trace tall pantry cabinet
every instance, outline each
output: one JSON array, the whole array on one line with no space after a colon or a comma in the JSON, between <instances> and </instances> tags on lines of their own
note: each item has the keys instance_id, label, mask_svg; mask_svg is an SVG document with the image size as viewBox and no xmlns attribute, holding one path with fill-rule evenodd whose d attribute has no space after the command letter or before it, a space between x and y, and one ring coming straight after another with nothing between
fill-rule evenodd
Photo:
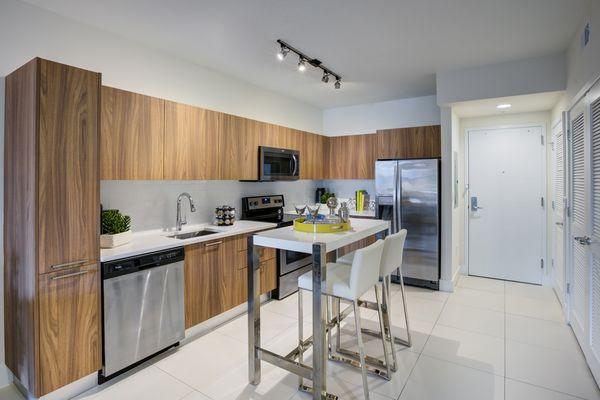
<instances>
[{"instance_id":1,"label":"tall pantry cabinet","mask_svg":"<svg viewBox=\"0 0 600 400\"><path fill-rule=\"evenodd\" d=\"M101 357L99 244L99 178L100 74L36 58L6 77L5 89L4 241L5 351L6 364L24 388L36 398L101 369Z\"/></svg>"}]
</instances>

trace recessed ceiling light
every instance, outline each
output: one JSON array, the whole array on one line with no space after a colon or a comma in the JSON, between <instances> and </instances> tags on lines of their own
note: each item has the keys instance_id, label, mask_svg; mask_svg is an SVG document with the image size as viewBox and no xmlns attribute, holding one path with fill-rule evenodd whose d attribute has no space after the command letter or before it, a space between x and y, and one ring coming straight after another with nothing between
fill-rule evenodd
<instances>
[{"instance_id":1,"label":"recessed ceiling light","mask_svg":"<svg viewBox=\"0 0 600 400\"><path fill-rule=\"evenodd\" d=\"M498 109L503 110L511 108L512 106L513 105L507 103L505 104L499 104L495 107Z\"/></svg>"}]
</instances>

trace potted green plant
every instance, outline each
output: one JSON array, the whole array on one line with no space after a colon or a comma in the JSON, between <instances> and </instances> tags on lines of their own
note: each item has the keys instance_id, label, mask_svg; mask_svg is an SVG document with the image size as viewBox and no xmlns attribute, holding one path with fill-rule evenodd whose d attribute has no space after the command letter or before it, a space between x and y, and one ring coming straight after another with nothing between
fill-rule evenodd
<instances>
[{"instance_id":1,"label":"potted green plant","mask_svg":"<svg viewBox=\"0 0 600 400\"><path fill-rule=\"evenodd\" d=\"M121 214L119 210L113 209L108 210L103 210L101 216L101 227L100 244L101 248L111 248L126 244L131 241L132 233L130 229L131 221L131 217Z\"/></svg>"}]
</instances>

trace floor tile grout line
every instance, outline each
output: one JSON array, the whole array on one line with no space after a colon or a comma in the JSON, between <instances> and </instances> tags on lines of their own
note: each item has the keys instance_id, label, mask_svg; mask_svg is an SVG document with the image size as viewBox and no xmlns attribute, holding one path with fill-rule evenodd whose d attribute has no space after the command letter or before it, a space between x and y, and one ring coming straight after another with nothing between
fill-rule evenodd
<instances>
[{"instance_id":1,"label":"floor tile grout line","mask_svg":"<svg viewBox=\"0 0 600 400\"><path fill-rule=\"evenodd\" d=\"M573 394L561 391L536 384L532 383L519 379L514 378L510 378L506 377L505 382L509 380L521 383L527 385L553 392L554 393L560 394L583 400L591 400L574 394Z\"/></svg>"},{"instance_id":2,"label":"floor tile grout line","mask_svg":"<svg viewBox=\"0 0 600 400\"><path fill-rule=\"evenodd\" d=\"M182 397L181 396L180 400L182 399L191 393L195 391L198 392L206 397L207 397L212 400L212 397L211 397L197 389L191 386L176 376L169 372L161 368L157 365L153 364L156 368L168 375L172 377L174 379L183 384L187 387L191 389L191 391L187 393Z\"/></svg>"}]
</instances>

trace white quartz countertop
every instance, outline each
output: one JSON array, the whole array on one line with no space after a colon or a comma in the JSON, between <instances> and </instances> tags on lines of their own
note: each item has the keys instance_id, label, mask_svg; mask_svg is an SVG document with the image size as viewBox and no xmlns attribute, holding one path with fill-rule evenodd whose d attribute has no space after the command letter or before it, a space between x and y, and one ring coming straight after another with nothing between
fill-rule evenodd
<instances>
[{"instance_id":1,"label":"white quartz countertop","mask_svg":"<svg viewBox=\"0 0 600 400\"><path fill-rule=\"evenodd\" d=\"M134 233L132 241L128 244L109 249L101 249L100 254L101 262L109 261L167 249L174 248L201 242L264 230L275 228L277 224L242 220L237 220L233 226L217 226L208 223L195 225L185 227L181 232L158 230L139 232ZM204 229L211 230L219 233L182 240L168 237L176 234L197 231Z\"/></svg>"},{"instance_id":2,"label":"white quartz countertop","mask_svg":"<svg viewBox=\"0 0 600 400\"><path fill-rule=\"evenodd\" d=\"M332 251L370 236L390 228L390 224L388 220L352 218L350 220L352 228L348 231L332 233L308 233L295 231L292 226L280 228L258 233L254 237L254 244L259 246L290 250L306 253L312 253L312 247L314 243L325 243L327 252Z\"/></svg>"}]
</instances>

